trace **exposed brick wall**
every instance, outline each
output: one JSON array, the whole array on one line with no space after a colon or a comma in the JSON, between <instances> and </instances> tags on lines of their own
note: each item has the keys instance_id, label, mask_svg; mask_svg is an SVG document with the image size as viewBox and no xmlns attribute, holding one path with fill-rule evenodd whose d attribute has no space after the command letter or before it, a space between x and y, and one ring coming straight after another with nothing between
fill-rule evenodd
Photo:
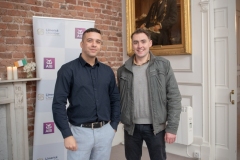
<instances>
[{"instance_id":1,"label":"exposed brick wall","mask_svg":"<svg viewBox=\"0 0 240 160\"><path fill-rule=\"evenodd\" d=\"M95 20L95 26L102 31L103 35L104 45L101 52L98 56L100 61L111 66L115 73L117 69L122 63L122 21L122 17L121 0L1 0L0 3L0 76L2 79L6 79L6 66L13 65L13 62L21 59L26 56L28 62L35 61L34 46L32 26L32 16L40 16L64 18L68 18L90 20ZM29 144L32 147L33 139L36 92L36 82L27 82L27 94L28 116ZM23 72L22 67L18 68L18 77L22 78L26 77L26 73Z\"/></svg>"}]
</instances>

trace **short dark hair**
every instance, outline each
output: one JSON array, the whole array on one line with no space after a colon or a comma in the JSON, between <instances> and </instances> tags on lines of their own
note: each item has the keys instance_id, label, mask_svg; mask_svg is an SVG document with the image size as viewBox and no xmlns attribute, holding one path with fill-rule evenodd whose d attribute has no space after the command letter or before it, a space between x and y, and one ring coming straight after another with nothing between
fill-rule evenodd
<instances>
[{"instance_id":1,"label":"short dark hair","mask_svg":"<svg viewBox=\"0 0 240 160\"><path fill-rule=\"evenodd\" d=\"M151 35L149 31L139 28L137 29L132 33L131 38L132 39L135 34L137 34L144 33L151 41Z\"/></svg>"},{"instance_id":2,"label":"short dark hair","mask_svg":"<svg viewBox=\"0 0 240 160\"><path fill-rule=\"evenodd\" d=\"M82 40L83 39L85 34L87 33L94 32L99 33L101 35L102 34L101 31L96 28L87 28L89 29L85 30L82 36Z\"/></svg>"}]
</instances>

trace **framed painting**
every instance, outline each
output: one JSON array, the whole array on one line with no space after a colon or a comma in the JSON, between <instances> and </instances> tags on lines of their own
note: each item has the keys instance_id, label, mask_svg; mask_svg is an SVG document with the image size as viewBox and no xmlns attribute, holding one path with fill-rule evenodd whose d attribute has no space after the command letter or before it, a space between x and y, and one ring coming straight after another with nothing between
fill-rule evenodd
<instances>
[{"instance_id":1,"label":"framed painting","mask_svg":"<svg viewBox=\"0 0 240 160\"><path fill-rule=\"evenodd\" d=\"M148 30L151 34L153 45L150 49L154 55L173 55L192 54L191 37L190 14L190 4L189 0L126 0L127 39L127 52L128 56L132 56L134 54L132 48L131 38L131 34L138 28L142 28Z\"/></svg>"}]
</instances>

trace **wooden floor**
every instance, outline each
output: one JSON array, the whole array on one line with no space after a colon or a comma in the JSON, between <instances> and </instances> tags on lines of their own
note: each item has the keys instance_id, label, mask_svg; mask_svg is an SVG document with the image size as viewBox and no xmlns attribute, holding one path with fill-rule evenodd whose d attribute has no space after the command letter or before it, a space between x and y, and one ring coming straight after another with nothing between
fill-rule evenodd
<instances>
[{"instance_id":1,"label":"wooden floor","mask_svg":"<svg viewBox=\"0 0 240 160\"><path fill-rule=\"evenodd\" d=\"M110 160L125 160L124 149L124 145L120 144L119 145L112 147L111 157ZM175 155L171 154L167 154L167 160L194 160L194 159L183 157L182 157ZM148 151L146 147L143 147L143 152L142 159L140 160L150 160L148 153Z\"/></svg>"}]
</instances>

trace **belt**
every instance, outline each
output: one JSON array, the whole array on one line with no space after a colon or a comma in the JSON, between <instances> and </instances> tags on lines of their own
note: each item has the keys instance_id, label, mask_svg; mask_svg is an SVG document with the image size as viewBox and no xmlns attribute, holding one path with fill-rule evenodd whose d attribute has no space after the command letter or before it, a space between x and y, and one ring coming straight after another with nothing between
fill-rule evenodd
<instances>
[{"instance_id":1,"label":"belt","mask_svg":"<svg viewBox=\"0 0 240 160\"><path fill-rule=\"evenodd\" d=\"M104 125L108 123L107 121L102 121L100 122L86 123L80 125L80 127L88 128L92 128L92 129L96 128L100 128Z\"/></svg>"}]
</instances>

